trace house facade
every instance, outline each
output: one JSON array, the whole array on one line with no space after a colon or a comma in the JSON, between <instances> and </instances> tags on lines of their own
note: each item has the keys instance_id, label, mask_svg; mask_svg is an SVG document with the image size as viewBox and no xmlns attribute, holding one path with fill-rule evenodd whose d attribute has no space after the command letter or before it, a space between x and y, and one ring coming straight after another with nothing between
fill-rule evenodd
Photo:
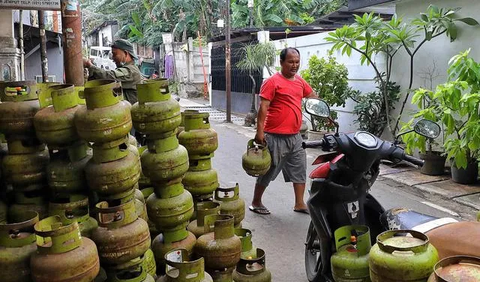
<instances>
[{"instance_id":1,"label":"house facade","mask_svg":"<svg viewBox=\"0 0 480 282\"><path fill-rule=\"evenodd\" d=\"M0 11L0 68L1 70L0 81L37 80L41 75L40 44L40 31L38 23L38 11L33 11L25 10L21 19L19 11L13 10L5 9ZM48 72L50 81L63 81L63 51L61 45L62 38L61 27L61 17L59 12L45 11L45 24L47 44ZM24 74L21 73L21 51L19 48L19 33L21 24L23 26L24 50Z\"/></svg>"},{"instance_id":2,"label":"house facade","mask_svg":"<svg viewBox=\"0 0 480 282\"><path fill-rule=\"evenodd\" d=\"M117 21L111 20L113 21L106 21L101 24L93 29L87 36L86 41L88 47L94 46L103 47L108 47L112 44L115 39L115 36L119 29Z\"/></svg>"}]
</instances>

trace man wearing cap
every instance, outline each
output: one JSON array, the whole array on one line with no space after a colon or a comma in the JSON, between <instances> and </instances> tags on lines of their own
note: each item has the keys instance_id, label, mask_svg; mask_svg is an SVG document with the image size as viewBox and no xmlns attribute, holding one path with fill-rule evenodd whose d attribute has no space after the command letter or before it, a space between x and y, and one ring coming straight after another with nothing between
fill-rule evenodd
<instances>
[{"instance_id":1,"label":"man wearing cap","mask_svg":"<svg viewBox=\"0 0 480 282\"><path fill-rule=\"evenodd\" d=\"M134 51L132 44L126 40L122 39L118 39L111 45L113 57L112 58L117 67L115 70L104 70L94 65L93 64L90 59L84 59L83 63L85 68L88 68L89 74L89 79L112 79L121 82L124 95L126 100L130 102L132 105L137 102L137 94L136 85L142 83L142 75L139 69L135 64L135 60L137 57Z\"/></svg>"}]
</instances>

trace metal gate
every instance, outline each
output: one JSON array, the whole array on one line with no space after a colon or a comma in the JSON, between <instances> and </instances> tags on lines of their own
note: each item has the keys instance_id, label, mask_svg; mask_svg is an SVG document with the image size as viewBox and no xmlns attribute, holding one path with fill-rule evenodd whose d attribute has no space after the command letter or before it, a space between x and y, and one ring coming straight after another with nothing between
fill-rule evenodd
<instances>
[{"instance_id":1,"label":"metal gate","mask_svg":"<svg viewBox=\"0 0 480 282\"><path fill-rule=\"evenodd\" d=\"M251 93L252 87L252 83L251 79L246 72L241 71L236 65L242 58L241 48L247 44L255 43L255 41L250 42L232 43L231 46L231 92ZM212 48L211 55L212 90L226 91L225 70L225 46ZM259 93L262 80L262 75L258 70L252 74L256 82L256 93Z\"/></svg>"}]
</instances>

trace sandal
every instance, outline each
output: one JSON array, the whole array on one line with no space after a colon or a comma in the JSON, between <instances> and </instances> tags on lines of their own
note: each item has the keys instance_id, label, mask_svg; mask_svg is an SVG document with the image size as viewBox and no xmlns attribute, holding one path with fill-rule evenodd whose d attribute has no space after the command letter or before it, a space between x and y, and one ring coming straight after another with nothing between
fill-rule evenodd
<instances>
[{"instance_id":1,"label":"sandal","mask_svg":"<svg viewBox=\"0 0 480 282\"><path fill-rule=\"evenodd\" d=\"M307 209L295 209L292 211L300 213L309 214L309 210Z\"/></svg>"},{"instance_id":2,"label":"sandal","mask_svg":"<svg viewBox=\"0 0 480 282\"><path fill-rule=\"evenodd\" d=\"M263 206L259 207L249 206L249 210L255 213L263 215L267 215L271 213L270 212L267 208Z\"/></svg>"}]
</instances>

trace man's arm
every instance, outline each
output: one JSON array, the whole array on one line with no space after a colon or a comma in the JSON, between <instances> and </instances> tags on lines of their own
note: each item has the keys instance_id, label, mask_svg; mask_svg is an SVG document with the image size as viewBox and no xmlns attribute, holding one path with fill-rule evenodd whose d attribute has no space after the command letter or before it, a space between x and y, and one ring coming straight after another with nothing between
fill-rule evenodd
<instances>
[{"instance_id":1,"label":"man's arm","mask_svg":"<svg viewBox=\"0 0 480 282\"><path fill-rule=\"evenodd\" d=\"M313 90L310 94L305 97L306 98L319 98L319 97Z\"/></svg>"},{"instance_id":2,"label":"man's arm","mask_svg":"<svg viewBox=\"0 0 480 282\"><path fill-rule=\"evenodd\" d=\"M98 67L94 65L93 64L90 60L86 59L84 61L84 67L88 68L89 73L89 77L93 78L94 79L109 79L122 81L127 80L129 80L129 71L125 68L118 68L114 70L105 70Z\"/></svg>"},{"instance_id":3,"label":"man's arm","mask_svg":"<svg viewBox=\"0 0 480 282\"><path fill-rule=\"evenodd\" d=\"M261 144L265 144L264 127L264 125L268 109L270 105L270 101L266 99L261 97L261 101L259 109L257 116L257 131L255 137L256 142L260 143Z\"/></svg>"}]
</instances>

